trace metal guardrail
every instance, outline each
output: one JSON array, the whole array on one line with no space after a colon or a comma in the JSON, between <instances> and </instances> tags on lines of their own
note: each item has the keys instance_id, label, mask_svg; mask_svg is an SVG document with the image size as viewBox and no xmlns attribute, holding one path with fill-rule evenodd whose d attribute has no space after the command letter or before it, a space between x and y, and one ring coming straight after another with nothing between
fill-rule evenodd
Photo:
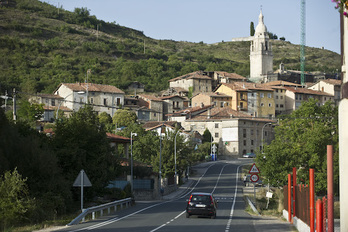
<instances>
[{"instance_id":1,"label":"metal guardrail","mask_svg":"<svg viewBox=\"0 0 348 232\"><path fill-rule=\"evenodd\" d=\"M67 223L68 226L77 224L81 221L84 222L87 215L90 214L92 215L92 219L93 221L96 217L96 215L95 213L99 211L100 212L100 216L103 216L103 212L106 208L108 211L108 215L110 212L112 207L114 207L114 212L117 211L118 205L122 210L124 205L127 209L131 204L132 202L132 198L127 198L125 199L124 199L108 203L97 206L91 207L86 209L78 216L68 224Z\"/></svg>"}]
</instances>

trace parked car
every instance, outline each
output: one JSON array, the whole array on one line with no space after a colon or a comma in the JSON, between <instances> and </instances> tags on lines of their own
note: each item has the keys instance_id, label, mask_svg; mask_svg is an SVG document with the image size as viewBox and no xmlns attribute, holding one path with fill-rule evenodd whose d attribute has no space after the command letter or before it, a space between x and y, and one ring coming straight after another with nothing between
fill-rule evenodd
<instances>
[{"instance_id":1,"label":"parked car","mask_svg":"<svg viewBox=\"0 0 348 232\"><path fill-rule=\"evenodd\" d=\"M256 154L254 153L246 153L248 154L244 154L243 157L244 158L256 158Z\"/></svg>"},{"instance_id":2,"label":"parked car","mask_svg":"<svg viewBox=\"0 0 348 232\"><path fill-rule=\"evenodd\" d=\"M217 202L214 197L213 194L209 193L203 193L199 192L201 193L192 193L188 201L188 203L186 207L186 216L188 219L191 215L195 215L208 216L212 218L212 219L216 218Z\"/></svg>"}]
</instances>

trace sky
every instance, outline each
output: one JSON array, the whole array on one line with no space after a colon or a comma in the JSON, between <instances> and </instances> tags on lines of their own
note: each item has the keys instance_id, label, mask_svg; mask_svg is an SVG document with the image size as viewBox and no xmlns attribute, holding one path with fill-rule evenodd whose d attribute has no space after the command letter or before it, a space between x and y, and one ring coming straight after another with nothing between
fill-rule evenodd
<instances>
[{"instance_id":1,"label":"sky","mask_svg":"<svg viewBox=\"0 0 348 232\"><path fill-rule=\"evenodd\" d=\"M278 38L282 37L294 44L300 44L301 18L301 0L185 0L82 0L40 0L73 12L75 8L87 7L91 15L95 15L99 19L108 22L115 22L120 25L141 31L147 36L156 39L195 42L214 43L224 41L229 41L233 38L250 36L250 22L254 22L255 28L258 23L258 18L261 8L264 16L264 22L269 32L276 34ZM321 48L340 53L340 25L339 14L331 0L306 0L306 46Z\"/></svg>"}]
</instances>

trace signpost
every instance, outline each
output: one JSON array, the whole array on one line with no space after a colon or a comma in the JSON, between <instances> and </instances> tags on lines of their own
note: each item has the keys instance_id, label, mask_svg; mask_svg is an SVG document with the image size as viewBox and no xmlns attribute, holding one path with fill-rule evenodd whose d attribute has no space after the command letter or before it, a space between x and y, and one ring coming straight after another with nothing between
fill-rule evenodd
<instances>
[{"instance_id":1,"label":"signpost","mask_svg":"<svg viewBox=\"0 0 348 232\"><path fill-rule=\"evenodd\" d=\"M74 187L81 187L81 210L83 213L83 187L91 187L92 185L89 179L83 169L82 169L75 180L73 184Z\"/></svg>"},{"instance_id":2,"label":"signpost","mask_svg":"<svg viewBox=\"0 0 348 232\"><path fill-rule=\"evenodd\" d=\"M251 173L250 179L254 184L254 201L256 201L256 197L255 184L259 179L259 176L258 175L260 172L255 163L254 163L250 169L249 172L250 175Z\"/></svg>"},{"instance_id":3,"label":"signpost","mask_svg":"<svg viewBox=\"0 0 348 232\"><path fill-rule=\"evenodd\" d=\"M217 148L216 144L213 144L212 147L212 161L216 161L216 154Z\"/></svg>"}]
</instances>

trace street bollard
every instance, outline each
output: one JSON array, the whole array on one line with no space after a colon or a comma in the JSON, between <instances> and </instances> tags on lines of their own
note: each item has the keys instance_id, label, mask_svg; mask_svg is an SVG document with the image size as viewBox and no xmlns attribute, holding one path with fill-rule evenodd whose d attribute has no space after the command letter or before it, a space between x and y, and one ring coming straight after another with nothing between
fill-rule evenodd
<instances>
[{"instance_id":1,"label":"street bollard","mask_svg":"<svg viewBox=\"0 0 348 232\"><path fill-rule=\"evenodd\" d=\"M319 198L316 203L316 232L323 232L323 203Z\"/></svg>"}]
</instances>

